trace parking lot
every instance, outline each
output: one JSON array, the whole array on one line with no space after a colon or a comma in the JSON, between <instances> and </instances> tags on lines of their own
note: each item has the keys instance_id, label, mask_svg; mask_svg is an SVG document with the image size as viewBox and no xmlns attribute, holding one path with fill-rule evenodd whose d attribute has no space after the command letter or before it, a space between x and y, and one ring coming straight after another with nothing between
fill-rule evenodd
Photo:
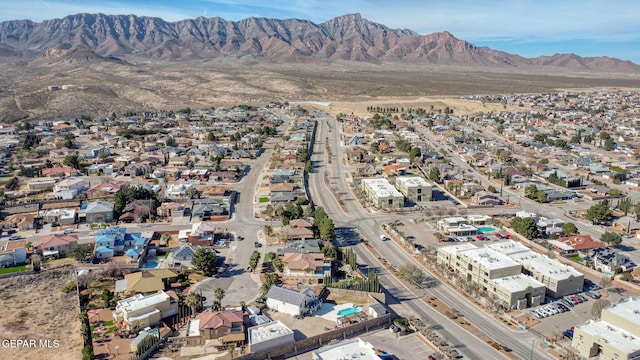
<instances>
[{"instance_id":1,"label":"parking lot","mask_svg":"<svg viewBox=\"0 0 640 360\"><path fill-rule=\"evenodd\" d=\"M589 320L595 318L592 314L593 305L597 300L583 293L578 294L587 300L572 306L563 305L569 308L569 311L553 313L552 311L546 316L538 320L538 324L534 325L532 328L537 331L548 337L560 334L564 331L570 328L584 323ZM602 293L601 301L603 299L613 304L630 295L618 288L610 288L606 291L598 290L598 293ZM546 304L530 309L522 310L529 312L547 308L552 305ZM565 297L561 303L564 303L568 297Z\"/></svg>"},{"instance_id":2,"label":"parking lot","mask_svg":"<svg viewBox=\"0 0 640 360\"><path fill-rule=\"evenodd\" d=\"M428 359L429 355L435 354L435 350L426 345L415 333L396 337L396 333L392 333L387 328L360 336L361 340L371 343L375 349L383 351L394 356L398 359ZM298 360L312 360L311 351L292 358Z\"/></svg>"}]
</instances>

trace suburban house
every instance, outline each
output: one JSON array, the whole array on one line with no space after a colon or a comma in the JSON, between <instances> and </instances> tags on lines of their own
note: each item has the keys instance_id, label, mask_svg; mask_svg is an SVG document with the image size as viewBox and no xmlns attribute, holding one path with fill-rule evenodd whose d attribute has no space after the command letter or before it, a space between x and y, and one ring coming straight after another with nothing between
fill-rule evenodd
<instances>
[{"instance_id":1,"label":"suburban house","mask_svg":"<svg viewBox=\"0 0 640 360\"><path fill-rule=\"evenodd\" d=\"M598 248L602 248L608 246L605 243L593 240L590 235L580 235L578 234L565 237L561 237L556 240L548 240L548 243L554 246L554 251L563 256L573 256L577 255L584 256L591 250Z\"/></svg>"},{"instance_id":2,"label":"suburban house","mask_svg":"<svg viewBox=\"0 0 640 360\"><path fill-rule=\"evenodd\" d=\"M85 223L107 223L113 221L113 215L114 205L110 203L102 201L93 201L95 202L88 203L85 209L81 209L79 215L79 221L82 221L83 218Z\"/></svg>"},{"instance_id":3,"label":"suburban house","mask_svg":"<svg viewBox=\"0 0 640 360\"><path fill-rule=\"evenodd\" d=\"M276 311L285 313L291 316L297 317L301 317L315 313L319 308L321 304L316 295L313 289L309 288L300 292L277 286L272 286L267 294L267 298L266 305L271 309Z\"/></svg>"},{"instance_id":4,"label":"suburban house","mask_svg":"<svg viewBox=\"0 0 640 360\"><path fill-rule=\"evenodd\" d=\"M173 248L167 257L165 261L170 266L183 266L189 268L191 267L191 261L198 247L187 244L184 245L179 245Z\"/></svg>"},{"instance_id":5,"label":"suburban house","mask_svg":"<svg viewBox=\"0 0 640 360\"><path fill-rule=\"evenodd\" d=\"M178 314L178 299L171 296L162 290L156 293L149 295L137 294L131 297L118 301L116 308L112 314L115 323L129 329L138 328L143 328L156 325L164 318Z\"/></svg>"},{"instance_id":6,"label":"suburban house","mask_svg":"<svg viewBox=\"0 0 640 360\"><path fill-rule=\"evenodd\" d=\"M139 293L146 294L168 289L172 283L176 282L178 275L174 270L168 269L152 269L126 274L122 280L117 280L115 286L115 293L123 293L126 295Z\"/></svg>"},{"instance_id":7,"label":"suburban house","mask_svg":"<svg viewBox=\"0 0 640 360\"><path fill-rule=\"evenodd\" d=\"M78 237L77 235L61 234L51 234L51 235L40 236L40 242L34 246L37 252L46 257L49 256L59 257L60 256L66 256L66 252L71 248L77 246Z\"/></svg>"},{"instance_id":8,"label":"suburban house","mask_svg":"<svg viewBox=\"0 0 640 360\"><path fill-rule=\"evenodd\" d=\"M188 240L192 245L211 246L215 237L215 232L219 230L214 223L210 222L197 222L192 224L191 233L190 231Z\"/></svg>"},{"instance_id":9,"label":"suburban house","mask_svg":"<svg viewBox=\"0 0 640 360\"><path fill-rule=\"evenodd\" d=\"M76 209L52 209L50 210L41 210L39 213L40 216L45 223L57 223L60 225L73 225L76 221Z\"/></svg>"},{"instance_id":10,"label":"suburban house","mask_svg":"<svg viewBox=\"0 0 640 360\"><path fill-rule=\"evenodd\" d=\"M245 314L241 311L218 311L209 309L200 314L199 319L198 329L201 337L207 340L215 339L219 339L222 344L237 343L243 343L245 340Z\"/></svg>"},{"instance_id":11,"label":"suburban house","mask_svg":"<svg viewBox=\"0 0 640 360\"><path fill-rule=\"evenodd\" d=\"M284 266L283 271L283 281L292 281L296 283L301 283L311 285L322 284L325 277L331 274L331 269L330 262L325 260L324 253L285 253L281 259Z\"/></svg>"},{"instance_id":12,"label":"suburban house","mask_svg":"<svg viewBox=\"0 0 640 360\"><path fill-rule=\"evenodd\" d=\"M0 246L0 267L8 267L25 264L26 262L27 251L26 250L26 240L20 240L16 241L9 241Z\"/></svg>"},{"instance_id":13,"label":"suburban house","mask_svg":"<svg viewBox=\"0 0 640 360\"><path fill-rule=\"evenodd\" d=\"M63 199L74 199L76 196L87 188L85 184L83 179L77 178L67 178L55 184L53 191L56 198Z\"/></svg>"}]
</instances>

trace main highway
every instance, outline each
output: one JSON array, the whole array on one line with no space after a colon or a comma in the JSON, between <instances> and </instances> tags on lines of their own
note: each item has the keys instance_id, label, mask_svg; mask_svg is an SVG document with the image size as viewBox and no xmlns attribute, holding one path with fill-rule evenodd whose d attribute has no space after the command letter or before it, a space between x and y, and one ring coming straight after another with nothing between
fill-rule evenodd
<instances>
[{"instance_id":1,"label":"main highway","mask_svg":"<svg viewBox=\"0 0 640 360\"><path fill-rule=\"evenodd\" d=\"M461 313L465 319L487 334L497 342L512 349L514 353L522 358L537 359L551 359L550 355L534 346L537 336L527 331L514 331L504 326L489 314L485 313L455 291L442 284L426 289L412 290L392 274L386 270L378 258L370 252L364 244L353 245L359 261L369 267L379 269L379 280L390 296L389 303L398 303L407 315L419 318L429 325L435 325L436 332L461 354L466 358L479 360L505 358L499 352L426 304L423 300L425 296L433 295ZM310 184L312 199L317 206L322 206L334 221L337 227L357 228L362 236L369 242L386 261L396 267L408 264L421 265L393 241L382 241L379 236L382 223L389 221L390 215L377 216L364 210L353 196L347 183L347 174L351 169L342 163L343 149L339 137L339 125L333 116L326 114L322 116L317 116L318 124L316 140L313 147L312 161L315 167L310 175ZM338 193L344 205L345 211L332 193ZM326 151L327 142L332 154ZM324 181L327 174L328 183Z\"/></svg>"}]
</instances>

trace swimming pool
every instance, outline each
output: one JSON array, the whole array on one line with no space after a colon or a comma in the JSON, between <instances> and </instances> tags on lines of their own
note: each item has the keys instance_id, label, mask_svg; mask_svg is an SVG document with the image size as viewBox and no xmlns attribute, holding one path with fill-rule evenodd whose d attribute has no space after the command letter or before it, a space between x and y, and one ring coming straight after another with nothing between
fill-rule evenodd
<instances>
[{"instance_id":1,"label":"swimming pool","mask_svg":"<svg viewBox=\"0 0 640 360\"><path fill-rule=\"evenodd\" d=\"M157 268L159 264L158 261L154 260L147 260L149 261L145 261L142 265L141 268L149 269L152 268Z\"/></svg>"},{"instance_id":2,"label":"swimming pool","mask_svg":"<svg viewBox=\"0 0 640 360\"><path fill-rule=\"evenodd\" d=\"M481 227L477 230L481 233L491 233L496 231L496 228L492 227Z\"/></svg>"},{"instance_id":3,"label":"swimming pool","mask_svg":"<svg viewBox=\"0 0 640 360\"><path fill-rule=\"evenodd\" d=\"M353 307L344 309L338 311L337 315L340 316L344 316L360 312L361 309L358 307Z\"/></svg>"}]
</instances>

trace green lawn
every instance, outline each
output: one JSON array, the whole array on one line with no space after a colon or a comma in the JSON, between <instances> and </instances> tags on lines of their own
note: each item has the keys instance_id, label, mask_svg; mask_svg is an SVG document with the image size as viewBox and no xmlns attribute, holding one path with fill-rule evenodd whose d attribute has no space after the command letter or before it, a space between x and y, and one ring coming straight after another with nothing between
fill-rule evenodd
<instances>
[{"instance_id":1,"label":"green lawn","mask_svg":"<svg viewBox=\"0 0 640 360\"><path fill-rule=\"evenodd\" d=\"M27 265L19 265L21 266L17 266L5 268L0 268L0 274L4 274L20 272L26 271L26 269Z\"/></svg>"},{"instance_id":2,"label":"green lawn","mask_svg":"<svg viewBox=\"0 0 640 360\"><path fill-rule=\"evenodd\" d=\"M115 326L113 326L107 330L104 334L105 335L107 335L115 331L118 328Z\"/></svg>"},{"instance_id":3,"label":"green lawn","mask_svg":"<svg viewBox=\"0 0 640 360\"><path fill-rule=\"evenodd\" d=\"M578 262L578 263L582 261L581 257L579 256L574 256L569 259L573 260L574 262Z\"/></svg>"},{"instance_id":4,"label":"green lawn","mask_svg":"<svg viewBox=\"0 0 640 360\"><path fill-rule=\"evenodd\" d=\"M259 203L265 203L269 201L268 197L260 197L259 199Z\"/></svg>"}]
</instances>

